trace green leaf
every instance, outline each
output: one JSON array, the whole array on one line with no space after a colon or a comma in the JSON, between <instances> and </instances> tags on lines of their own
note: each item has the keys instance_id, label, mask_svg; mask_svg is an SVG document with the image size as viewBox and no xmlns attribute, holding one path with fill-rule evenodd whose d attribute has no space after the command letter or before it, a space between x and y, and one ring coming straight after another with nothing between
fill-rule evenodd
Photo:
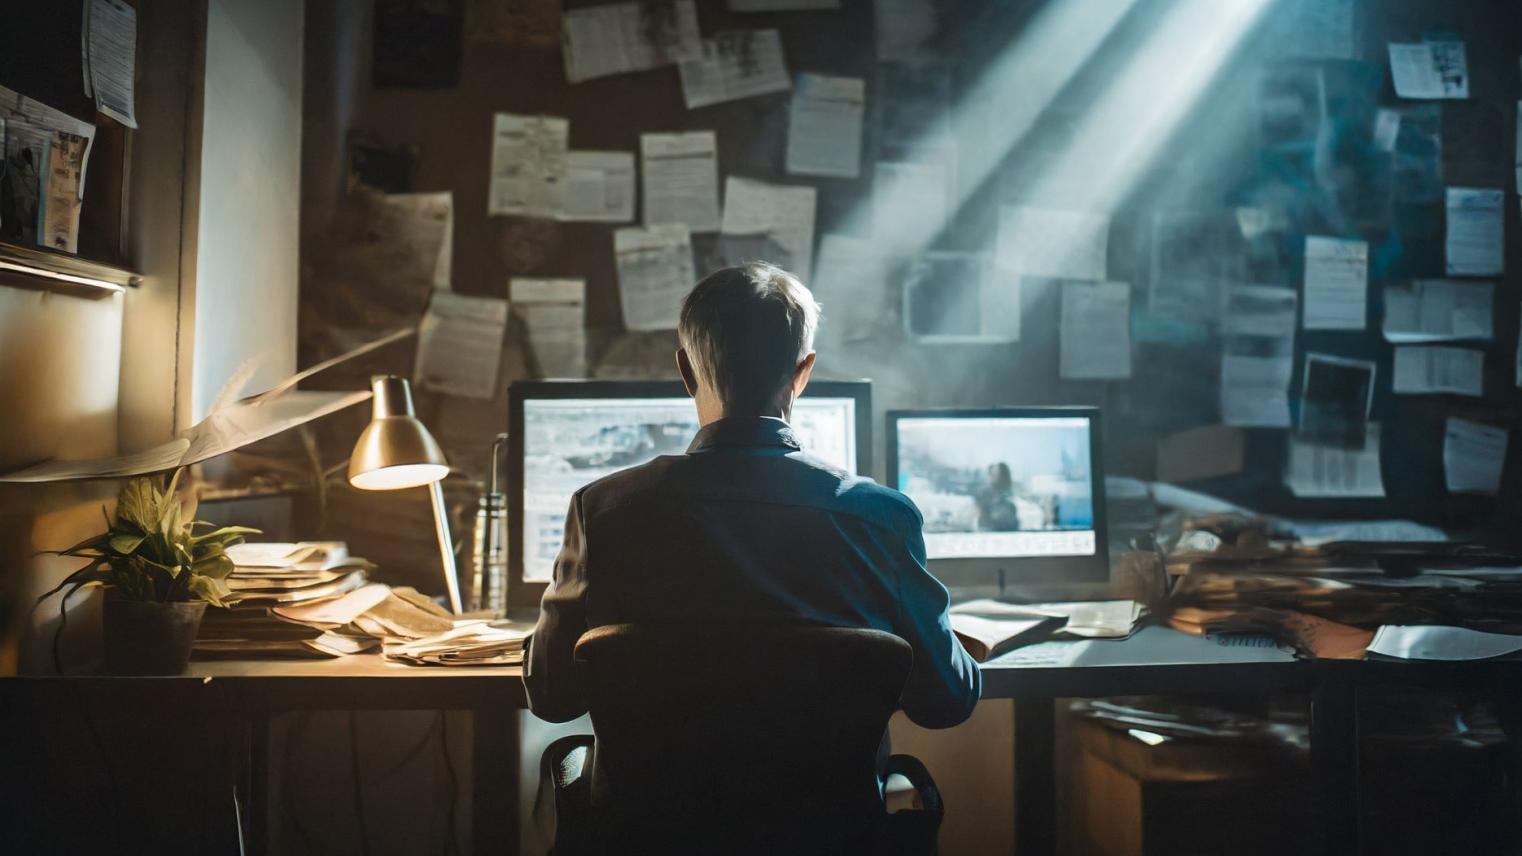
<instances>
[{"instance_id":1,"label":"green leaf","mask_svg":"<svg viewBox=\"0 0 1522 856\"><path fill-rule=\"evenodd\" d=\"M118 525L129 524L144 533L156 531L158 522L158 498L152 479L144 477L131 480L121 490L118 497L116 520Z\"/></svg>"},{"instance_id":2,"label":"green leaf","mask_svg":"<svg viewBox=\"0 0 1522 856\"><path fill-rule=\"evenodd\" d=\"M221 607L227 606L227 598L231 595L231 591L222 580L203 575L190 575L188 583L188 589L191 594L213 605Z\"/></svg>"},{"instance_id":3,"label":"green leaf","mask_svg":"<svg viewBox=\"0 0 1522 856\"><path fill-rule=\"evenodd\" d=\"M227 526L212 531L193 536L189 539L193 545L211 541L223 542L224 546L228 543L235 543L235 539L240 541L245 535L262 534L261 530L255 528L242 526ZM213 525L202 521L196 521L191 525Z\"/></svg>"},{"instance_id":4,"label":"green leaf","mask_svg":"<svg viewBox=\"0 0 1522 856\"><path fill-rule=\"evenodd\" d=\"M145 539L146 535L123 532L109 537L109 544L112 550L121 555L129 555L135 552Z\"/></svg>"},{"instance_id":5,"label":"green leaf","mask_svg":"<svg viewBox=\"0 0 1522 856\"><path fill-rule=\"evenodd\" d=\"M224 553L219 551L214 554L208 555L194 562L190 567L192 572L197 575L211 577L219 580L224 579L232 573L235 568L234 562Z\"/></svg>"},{"instance_id":6,"label":"green leaf","mask_svg":"<svg viewBox=\"0 0 1522 856\"><path fill-rule=\"evenodd\" d=\"M82 555L85 550L98 551L109 542L109 533L103 533L80 542L64 550L58 551L42 551L43 554L61 555L65 556Z\"/></svg>"}]
</instances>

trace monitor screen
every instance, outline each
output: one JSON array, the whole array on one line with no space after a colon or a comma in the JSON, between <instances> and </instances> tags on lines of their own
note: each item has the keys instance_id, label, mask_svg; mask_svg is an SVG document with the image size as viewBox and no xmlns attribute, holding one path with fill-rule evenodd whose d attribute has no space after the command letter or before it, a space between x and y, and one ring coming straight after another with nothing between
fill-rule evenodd
<instances>
[{"instance_id":1,"label":"monitor screen","mask_svg":"<svg viewBox=\"0 0 1522 856\"><path fill-rule=\"evenodd\" d=\"M699 428L694 403L687 397L527 398L523 401L523 469L521 558L523 582L548 582L562 542L565 515L574 491L606 475L650 461L657 456L683 454ZM812 455L847 472L857 472L857 403L854 397L806 396L796 401L791 421L803 448Z\"/></svg>"},{"instance_id":2,"label":"monitor screen","mask_svg":"<svg viewBox=\"0 0 1522 856\"><path fill-rule=\"evenodd\" d=\"M929 559L980 559L1095 556L1097 548L1090 419L1069 414L1057 416L901 416L896 421L896 487L911 498L924 514L924 538Z\"/></svg>"}]
</instances>

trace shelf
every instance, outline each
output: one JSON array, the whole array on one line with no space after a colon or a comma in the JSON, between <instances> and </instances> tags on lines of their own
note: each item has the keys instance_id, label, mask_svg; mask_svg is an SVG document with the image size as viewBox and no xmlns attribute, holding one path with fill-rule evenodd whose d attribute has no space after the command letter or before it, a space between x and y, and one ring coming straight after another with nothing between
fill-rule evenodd
<instances>
[{"instance_id":1,"label":"shelf","mask_svg":"<svg viewBox=\"0 0 1522 856\"><path fill-rule=\"evenodd\" d=\"M140 285L141 277L138 273L118 266L39 246L29 246L0 241L0 274L27 279L37 286L68 291L91 290L114 292Z\"/></svg>"}]
</instances>

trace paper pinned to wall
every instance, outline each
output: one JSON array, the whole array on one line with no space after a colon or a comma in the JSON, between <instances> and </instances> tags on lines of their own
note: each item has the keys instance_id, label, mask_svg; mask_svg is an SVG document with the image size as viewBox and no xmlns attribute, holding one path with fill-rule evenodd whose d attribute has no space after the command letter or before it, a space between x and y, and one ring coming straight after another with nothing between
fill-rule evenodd
<instances>
[{"instance_id":1,"label":"paper pinned to wall","mask_svg":"<svg viewBox=\"0 0 1522 856\"><path fill-rule=\"evenodd\" d=\"M1432 346L1428 347L1402 346L1394 350L1392 391L1397 394L1453 394L1477 397L1483 396L1484 351L1454 347Z\"/></svg>"},{"instance_id":2,"label":"paper pinned to wall","mask_svg":"<svg viewBox=\"0 0 1522 856\"><path fill-rule=\"evenodd\" d=\"M568 9L563 12L563 55L568 82L574 83L617 74L647 70L702 57L702 42L693 0L676 0L672 3L652 4L628 2Z\"/></svg>"},{"instance_id":3,"label":"paper pinned to wall","mask_svg":"<svg viewBox=\"0 0 1522 856\"><path fill-rule=\"evenodd\" d=\"M1466 99L1470 96L1465 43L1452 41L1433 41L1414 43L1388 43L1391 77L1398 97L1416 99Z\"/></svg>"},{"instance_id":4,"label":"paper pinned to wall","mask_svg":"<svg viewBox=\"0 0 1522 856\"><path fill-rule=\"evenodd\" d=\"M1060 378L1072 380L1108 380L1129 378L1131 373L1130 324L1130 285L1118 282L1065 282L1062 286L1060 322Z\"/></svg>"},{"instance_id":5,"label":"paper pinned to wall","mask_svg":"<svg viewBox=\"0 0 1522 856\"><path fill-rule=\"evenodd\" d=\"M122 0L90 0L86 5L84 27L87 46L86 95L93 95L97 110L131 128L139 127L135 116L135 85L136 9Z\"/></svg>"},{"instance_id":6,"label":"paper pinned to wall","mask_svg":"<svg viewBox=\"0 0 1522 856\"><path fill-rule=\"evenodd\" d=\"M69 253L76 253L82 201L77 190L83 183L84 161L89 142L83 137L63 131L54 131L49 147L44 186L43 216L37 244Z\"/></svg>"},{"instance_id":7,"label":"paper pinned to wall","mask_svg":"<svg viewBox=\"0 0 1522 856\"><path fill-rule=\"evenodd\" d=\"M718 231L721 224L718 194L717 145L716 134L711 131L694 131L682 133L653 133L641 135L641 157L644 204L644 223L648 226L670 223L682 223L693 233Z\"/></svg>"},{"instance_id":8,"label":"paper pinned to wall","mask_svg":"<svg viewBox=\"0 0 1522 856\"><path fill-rule=\"evenodd\" d=\"M585 279L522 278L516 277L509 280L509 300L512 314L523 321L529 350L540 377L559 378L582 378L587 377L585 324Z\"/></svg>"},{"instance_id":9,"label":"paper pinned to wall","mask_svg":"<svg viewBox=\"0 0 1522 856\"><path fill-rule=\"evenodd\" d=\"M715 104L786 91L791 88L791 80L787 70L779 31L774 29L723 32L703 41L701 57L680 62L679 72L684 101L689 110Z\"/></svg>"},{"instance_id":10,"label":"paper pinned to wall","mask_svg":"<svg viewBox=\"0 0 1522 856\"><path fill-rule=\"evenodd\" d=\"M1386 496L1380 464L1380 426L1371 422L1367 427L1363 448L1350 449L1314 444L1298 437L1290 437L1284 483L1295 496L1303 498L1377 498Z\"/></svg>"},{"instance_id":11,"label":"paper pinned to wall","mask_svg":"<svg viewBox=\"0 0 1522 856\"><path fill-rule=\"evenodd\" d=\"M420 387L452 395L489 400L495 398L504 336L508 314L508 301L498 298L465 296L446 291L435 291L419 328L419 340L413 380Z\"/></svg>"},{"instance_id":12,"label":"paper pinned to wall","mask_svg":"<svg viewBox=\"0 0 1522 856\"><path fill-rule=\"evenodd\" d=\"M1293 371L1297 295L1293 289L1267 286L1237 286L1228 290L1223 330L1220 399L1222 420L1227 426L1287 428L1291 425L1288 393Z\"/></svg>"},{"instance_id":13,"label":"paper pinned to wall","mask_svg":"<svg viewBox=\"0 0 1522 856\"><path fill-rule=\"evenodd\" d=\"M1504 192L1498 189L1450 187L1446 191L1446 205L1447 223L1445 244L1446 272L1451 275L1487 276L1501 274L1504 266Z\"/></svg>"},{"instance_id":14,"label":"paper pinned to wall","mask_svg":"<svg viewBox=\"0 0 1522 856\"><path fill-rule=\"evenodd\" d=\"M1455 417L1446 420L1443 455L1446 487L1452 493L1476 493L1493 495L1498 493L1504 466L1510 432L1505 428Z\"/></svg>"},{"instance_id":15,"label":"paper pinned to wall","mask_svg":"<svg viewBox=\"0 0 1522 856\"><path fill-rule=\"evenodd\" d=\"M1307 353L1301 392L1302 402L1298 435L1305 441L1348 449L1363 449L1375 383L1377 367L1374 362L1318 353Z\"/></svg>"},{"instance_id":16,"label":"paper pinned to wall","mask_svg":"<svg viewBox=\"0 0 1522 856\"><path fill-rule=\"evenodd\" d=\"M753 180L731 176L726 179L722 232L727 235L768 235L785 254L784 258L770 261L788 270L806 282L811 278L812 257L817 189L811 186L775 185Z\"/></svg>"},{"instance_id":17,"label":"paper pinned to wall","mask_svg":"<svg viewBox=\"0 0 1522 856\"><path fill-rule=\"evenodd\" d=\"M865 82L863 78L841 77L805 73L798 76L798 83L791 100L785 165L789 174L855 179L860 173L862 135L865 107Z\"/></svg>"},{"instance_id":18,"label":"paper pinned to wall","mask_svg":"<svg viewBox=\"0 0 1522 856\"><path fill-rule=\"evenodd\" d=\"M1308 330L1363 330L1366 324L1368 246L1366 242L1307 235L1305 242L1304 297L1304 328Z\"/></svg>"},{"instance_id":19,"label":"paper pinned to wall","mask_svg":"<svg viewBox=\"0 0 1522 856\"><path fill-rule=\"evenodd\" d=\"M676 329L682 300L694 285L693 258L689 229L682 223L666 223L643 228L634 227L615 230L614 249L625 329L635 331Z\"/></svg>"},{"instance_id":20,"label":"paper pinned to wall","mask_svg":"<svg viewBox=\"0 0 1522 856\"><path fill-rule=\"evenodd\" d=\"M554 218L561 213L563 185L565 177L569 122L565 118L498 113L494 117L488 214Z\"/></svg>"},{"instance_id":21,"label":"paper pinned to wall","mask_svg":"<svg viewBox=\"0 0 1522 856\"><path fill-rule=\"evenodd\" d=\"M997 237L997 258L999 266L1025 275L1099 281L1106 278L1109 228L1110 222L1108 215L1077 211L1006 205L1000 208Z\"/></svg>"},{"instance_id":22,"label":"paper pinned to wall","mask_svg":"<svg viewBox=\"0 0 1522 856\"><path fill-rule=\"evenodd\" d=\"M950 178L944 165L931 162L879 162L875 164L872 194L873 237L886 252L906 252L907 248L928 246L946 225L949 211Z\"/></svg>"},{"instance_id":23,"label":"paper pinned to wall","mask_svg":"<svg viewBox=\"0 0 1522 856\"><path fill-rule=\"evenodd\" d=\"M626 223L635 220L635 159L633 153L617 151L573 151L566 152L565 175L559 219L563 221L580 221Z\"/></svg>"},{"instance_id":24,"label":"paper pinned to wall","mask_svg":"<svg viewBox=\"0 0 1522 856\"><path fill-rule=\"evenodd\" d=\"M1415 343L1462 340L1489 340L1493 334L1492 310L1494 285L1488 282L1468 282L1448 280L1416 280L1409 283L1393 284L1386 287L1384 292L1385 314L1383 326L1384 338L1393 343Z\"/></svg>"}]
</instances>

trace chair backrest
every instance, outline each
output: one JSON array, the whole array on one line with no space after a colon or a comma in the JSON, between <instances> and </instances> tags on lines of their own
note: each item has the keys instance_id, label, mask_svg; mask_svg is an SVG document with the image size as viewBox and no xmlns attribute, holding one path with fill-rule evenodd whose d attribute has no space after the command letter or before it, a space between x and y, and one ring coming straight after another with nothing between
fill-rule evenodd
<instances>
[{"instance_id":1,"label":"chair backrest","mask_svg":"<svg viewBox=\"0 0 1522 856\"><path fill-rule=\"evenodd\" d=\"M904 640L882 631L790 625L737 623L724 625L611 625L593 629L580 638L574 652L588 689L596 739L591 782L593 805L621 824L687 835L688 842L719 834L730 852L737 841L755 843L762 834L780 842L794 832L818 843L820 830L842 832L879 822L884 811L877 771L878 755L887 723L898 702L912 663L912 649Z\"/></svg>"}]
</instances>

